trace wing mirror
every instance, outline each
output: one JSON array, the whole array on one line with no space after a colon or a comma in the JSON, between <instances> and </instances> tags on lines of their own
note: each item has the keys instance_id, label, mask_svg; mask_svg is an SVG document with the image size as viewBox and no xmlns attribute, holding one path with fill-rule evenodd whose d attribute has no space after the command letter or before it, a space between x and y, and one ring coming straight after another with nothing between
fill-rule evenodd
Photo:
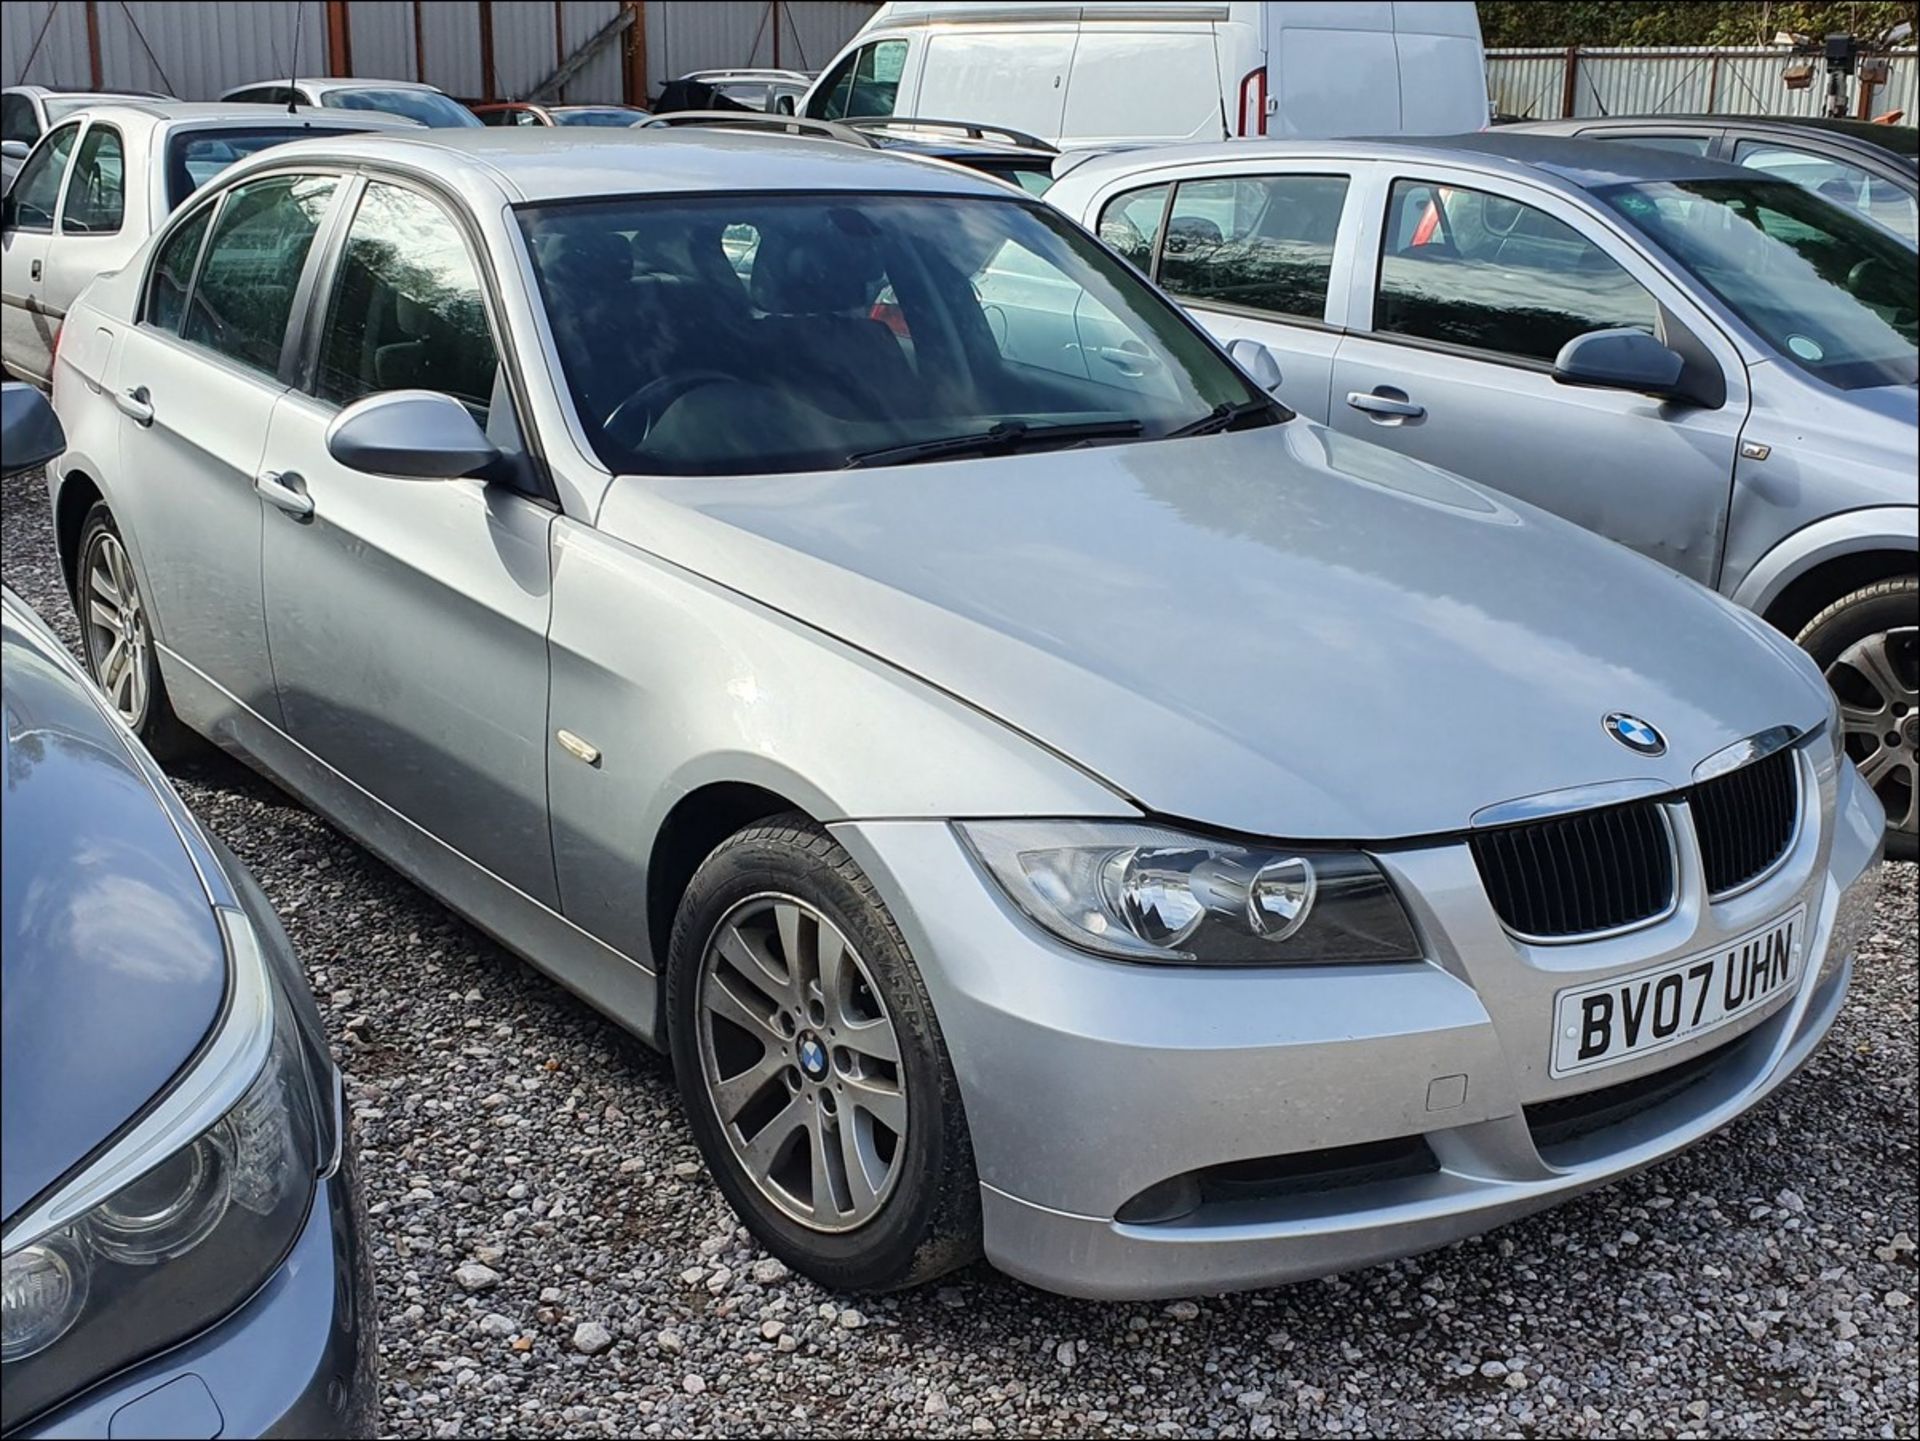
<instances>
[{"instance_id":1,"label":"wing mirror","mask_svg":"<svg viewBox=\"0 0 1920 1441\"><path fill-rule=\"evenodd\" d=\"M1229 355L1262 390L1276 394L1283 380L1278 360L1269 346L1249 337L1240 337L1231 341L1227 347Z\"/></svg>"},{"instance_id":2,"label":"wing mirror","mask_svg":"<svg viewBox=\"0 0 1920 1441\"><path fill-rule=\"evenodd\" d=\"M403 390L372 395L347 407L326 427L325 442L328 453L340 464L367 473L406 479L439 480L472 476L490 467L501 457L464 404L444 393L422 390Z\"/></svg>"},{"instance_id":3,"label":"wing mirror","mask_svg":"<svg viewBox=\"0 0 1920 1441\"><path fill-rule=\"evenodd\" d=\"M1559 350L1551 377L1557 382L1568 385L1628 390L1666 398L1684 398L1681 382L1685 364L1682 356L1646 332L1634 327L1601 329L1576 336Z\"/></svg>"},{"instance_id":4,"label":"wing mirror","mask_svg":"<svg viewBox=\"0 0 1920 1441\"><path fill-rule=\"evenodd\" d=\"M0 141L0 156L17 161L24 161L30 152L30 146L27 142L17 139Z\"/></svg>"},{"instance_id":5,"label":"wing mirror","mask_svg":"<svg viewBox=\"0 0 1920 1441\"><path fill-rule=\"evenodd\" d=\"M64 432L46 397L32 386L17 381L0 385L0 458L0 472L8 477L44 466L67 449Z\"/></svg>"}]
</instances>

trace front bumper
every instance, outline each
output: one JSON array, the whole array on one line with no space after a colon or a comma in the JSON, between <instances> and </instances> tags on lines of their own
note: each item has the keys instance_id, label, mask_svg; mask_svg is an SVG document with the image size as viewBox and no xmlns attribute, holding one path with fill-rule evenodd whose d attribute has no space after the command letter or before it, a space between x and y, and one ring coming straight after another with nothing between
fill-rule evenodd
<instances>
[{"instance_id":1,"label":"front bumper","mask_svg":"<svg viewBox=\"0 0 1920 1441\"><path fill-rule=\"evenodd\" d=\"M373 1291L357 1182L350 1145L339 1170L319 1183L307 1220L289 1256L250 1301L221 1323L165 1354L116 1377L16 1433L24 1437L336 1437L373 1435L376 1421Z\"/></svg>"},{"instance_id":2,"label":"front bumper","mask_svg":"<svg viewBox=\"0 0 1920 1441\"><path fill-rule=\"evenodd\" d=\"M1878 887L1879 809L1851 768L1805 758L1811 813L1782 866L1762 884L1725 903L1688 902L1657 926L1597 942L1536 948L1511 939L1493 914L1465 845L1454 842L1380 855L1428 942L1429 959L1411 964L1267 970L1181 969L1112 964L1057 945L1016 914L945 825L862 821L832 828L887 898L924 975L961 1086L980 1177L986 1255L1001 1269L1054 1291L1110 1299L1193 1294L1293 1282L1428 1249L1550 1205L1669 1156L1750 1109L1800 1067L1829 1030L1851 979L1851 949ZM1680 1047L1578 1078L1553 1079L1547 1067L1552 995L1561 988L1691 955L1805 904L1809 943L1797 986L1762 1012ZM1172 1178L1220 1167L1394 1143L1421 1150L1428 1163L1414 1170L1353 1168L1323 1183L1204 1204L1166 1220L1119 1221L1115 1215ZM1649 1099L1572 1138L1548 1144L1527 1109L1643 1082ZM1683 1090L1659 1092L1662 1074L1690 1077Z\"/></svg>"}]
</instances>

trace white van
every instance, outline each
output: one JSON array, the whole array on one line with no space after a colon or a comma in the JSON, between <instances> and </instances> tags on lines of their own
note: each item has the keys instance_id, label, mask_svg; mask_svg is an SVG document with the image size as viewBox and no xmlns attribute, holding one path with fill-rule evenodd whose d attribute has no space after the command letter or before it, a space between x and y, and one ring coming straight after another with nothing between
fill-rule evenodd
<instances>
[{"instance_id":1,"label":"white van","mask_svg":"<svg viewBox=\"0 0 1920 1441\"><path fill-rule=\"evenodd\" d=\"M807 116L823 119L895 114L961 119L1009 126L1067 146L1273 136L1328 137L1364 134L1450 134L1482 129L1490 117L1476 5L1448 0L1235 0L1229 3L996 3L886 3L815 82L802 107Z\"/></svg>"}]
</instances>

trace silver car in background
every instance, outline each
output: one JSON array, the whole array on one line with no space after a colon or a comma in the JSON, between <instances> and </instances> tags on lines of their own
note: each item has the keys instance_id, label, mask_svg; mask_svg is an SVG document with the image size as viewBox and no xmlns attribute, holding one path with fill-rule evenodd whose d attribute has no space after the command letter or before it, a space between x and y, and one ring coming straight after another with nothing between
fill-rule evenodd
<instances>
[{"instance_id":1,"label":"silver car in background","mask_svg":"<svg viewBox=\"0 0 1920 1441\"><path fill-rule=\"evenodd\" d=\"M1890 852L1912 860L1920 847L1920 574L1915 259L1906 242L1788 181L1696 155L1505 130L1446 139L1250 143L1127 152L1059 165L1047 199L1098 232L1179 299L1216 338L1256 340L1275 353L1286 403L1335 429L1488 484L1618 540L1753 609L1812 652L1843 702L1848 748L1890 813Z\"/></svg>"},{"instance_id":2,"label":"silver car in background","mask_svg":"<svg viewBox=\"0 0 1920 1441\"><path fill-rule=\"evenodd\" d=\"M96 275L118 269L133 256L170 212L216 173L245 155L304 136L414 127L409 121L378 114L299 115L264 106L109 99L71 112L54 126L24 162L18 183L0 203L0 357L9 373L45 386L51 377L51 354L67 308Z\"/></svg>"},{"instance_id":3,"label":"silver car in background","mask_svg":"<svg viewBox=\"0 0 1920 1441\"><path fill-rule=\"evenodd\" d=\"M673 1058L689 1122L721 1190L771 1252L832 1287L893 1288L985 1256L1035 1283L1097 1297L1187 1294L1312 1276L1443 1243L1646 1166L1748 1110L1805 1062L1841 1006L1877 883L1883 812L1843 755L1829 693L1806 656L1758 620L1593 534L1279 407L1174 306L1060 214L994 179L836 142L693 128L658 134L431 132L298 143L236 165L75 310L98 345L61 348L54 392L71 447L48 471L55 526L94 672L130 724L163 749L193 730L244 756L462 913ZM1029 361L1021 316L989 315L989 272L1060 292L1124 362L1074 373Z\"/></svg>"}]
</instances>

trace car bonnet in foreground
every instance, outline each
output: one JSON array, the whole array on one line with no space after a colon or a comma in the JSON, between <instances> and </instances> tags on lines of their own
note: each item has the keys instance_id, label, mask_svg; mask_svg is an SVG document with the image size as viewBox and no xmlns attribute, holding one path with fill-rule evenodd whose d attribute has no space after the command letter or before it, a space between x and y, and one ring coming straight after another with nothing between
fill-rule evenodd
<instances>
[{"instance_id":1,"label":"car bonnet in foreground","mask_svg":"<svg viewBox=\"0 0 1920 1441\"><path fill-rule=\"evenodd\" d=\"M1771 726L1815 730L1830 710L1818 673L1783 639L1690 581L1575 527L1389 452L1300 421L1243 433L889 469L747 478L621 479L598 519L601 528L797 617L955 694L1084 766L1151 811L1241 831L1300 839L1377 839L1457 831L1495 802L1631 777L1684 787L1702 758ZM1603 723L1614 711L1634 714L1664 733L1664 755L1630 750Z\"/></svg>"},{"instance_id":2,"label":"car bonnet in foreground","mask_svg":"<svg viewBox=\"0 0 1920 1441\"><path fill-rule=\"evenodd\" d=\"M4 675L4 897L0 907L0 1103L6 1142L0 1164L0 1212L10 1219L138 1115L191 1058L220 1014L227 988L227 958L202 875L218 875L191 856L171 814L122 730L107 717L82 680L57 658L57 642L10 595L1 609L0 670Z\"/></svg>"}]
</instances>

